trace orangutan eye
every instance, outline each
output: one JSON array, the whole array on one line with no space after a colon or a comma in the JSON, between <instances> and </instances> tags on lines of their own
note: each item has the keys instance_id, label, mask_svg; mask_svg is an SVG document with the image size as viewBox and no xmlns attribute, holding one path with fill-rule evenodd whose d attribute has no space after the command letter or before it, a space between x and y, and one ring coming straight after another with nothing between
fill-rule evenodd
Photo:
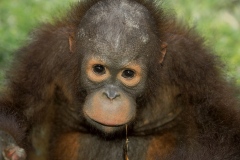
<instances>
[{"instance_id":1,"label":"orangutan eye","mask_svg":"<svg viewBox=\"0 0 240 160\"><path fill-rule=\"evenodd\" d=\"M121 76L125 78L130 79L134 77L135 76L135 72L133 70L127 69L123 71Z\"/></svg>"},{"instance_id":2,"label":"orangutan eye","mask_svg":"<svg viewBox=\"0 0 240 160\"><path fill-rule=\"evenodd\" d=\"M97 74L102 75L106 73L106 70L104 66L100 64L97 64L93 66L93 72Z\"/></svg>"}]
</instances>

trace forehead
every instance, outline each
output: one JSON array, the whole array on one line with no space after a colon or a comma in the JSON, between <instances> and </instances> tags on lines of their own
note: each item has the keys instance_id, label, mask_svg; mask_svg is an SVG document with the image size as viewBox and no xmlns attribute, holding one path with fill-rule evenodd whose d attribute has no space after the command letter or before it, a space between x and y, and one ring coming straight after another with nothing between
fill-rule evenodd
<instances>
[{"instance_id":1,"label":"forehead","mask_svg":"<svg viewBox=\"0 0 240 160\"><path fill-rule=\"evenodd\" d=\"M79 31L78 35L82 44L83 49L90 54L96 54L100 56L109 56L116 59L123 58L127 56L131 59L133 59L139 56L139 54L147 54L149 46L151 46L151 43L155 37L152 27L153 26L153 22L150 17L148 10L143 6L135 2L130 1L126 0L105 0L97 3L90 8L86 13L81 22Z\"/></svg>"}]
</instances>

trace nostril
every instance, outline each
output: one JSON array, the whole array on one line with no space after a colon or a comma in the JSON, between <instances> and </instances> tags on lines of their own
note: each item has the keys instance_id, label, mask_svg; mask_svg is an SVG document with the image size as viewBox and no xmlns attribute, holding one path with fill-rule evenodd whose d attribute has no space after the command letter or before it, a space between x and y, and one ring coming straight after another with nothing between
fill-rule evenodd
<instances>
[{"instance_id":1,"label":"nostril","mask_svg":"<svg viewBox=\"0 0 240 160\"><path fill-rule=\"evenodd\" d=\"M109 98L111 100L112 100L120 96L121 95L117 92L112 90L108 90L102 93Z\"/></svg>"}]
</instances>

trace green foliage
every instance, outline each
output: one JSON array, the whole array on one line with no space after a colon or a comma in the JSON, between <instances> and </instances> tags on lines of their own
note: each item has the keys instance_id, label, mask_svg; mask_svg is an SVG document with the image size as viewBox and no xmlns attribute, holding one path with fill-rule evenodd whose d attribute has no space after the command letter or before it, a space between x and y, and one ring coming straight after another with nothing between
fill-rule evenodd
<instances>
[{"instance_id":1,"label":"green foliage","mask_svg":"<svg viewBox=\"0 0 240 160\"><path fill-rule=\"evenodd\" d=\"M12 59L14 53L19 47L25 43L29 34L33 28L38 26L42 22L47 22L52 20L53 16L58 16L65 13L66 9L70 8L70 3L78 0L61 1L55 0L48 1L34 0L20 0L22 1L16 0L0 0L0 89L4 84L4 74L10 63Z\"/></svg>"},{"instance_id":2,"label":"green foliage","mask_svg":"<svg viewBox=\"0 0 240 160\"><path fill-rule=\"evenodd\" d=\"M199 33L205 37L207 45L211 46L215 50L216 54L220 56L225 64L228 72L227 74L229 79L234 78L238 85L240 85L240 1L238 0L203 0L199 1L197 0L168 0L165 5L175 8L175 12L180 19L187 21L190 26L195 26Z\"/></svg>"},{"instance_id":3,"label":"green foliage","mask_svg":"<svg viewBox=\"0 0 240 160\"><path fill-rule=\"evenodd\" d=\"M207 39L207 44L211 46L227 65L228 73L228 77L235 77L238 84L240 85L240 45L239 41L240 33L240 0L200 0L202 1L194 0L164 0L163 5L171 11L174 9L177 16L192 26L196 26L197 30ZM78 1L76 0L61 1L57 0L46 1L36 0L0 0L0 74L0 87L3 86L3 79L6 68L8 69L9 63L12 59L14 51L26 42L27 36L31 30L39 25L39 22L51 21L53 16L57 16L65 13L66 9L68 9L71 2Z\"/></svg>"}]
</instances>

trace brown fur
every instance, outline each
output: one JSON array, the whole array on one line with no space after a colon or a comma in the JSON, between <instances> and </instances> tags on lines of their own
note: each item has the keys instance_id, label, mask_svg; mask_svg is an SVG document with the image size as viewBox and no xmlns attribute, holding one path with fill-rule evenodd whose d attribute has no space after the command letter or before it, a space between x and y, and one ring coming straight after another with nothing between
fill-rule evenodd
<instances>
[{"instance_id":1,"label":"brown fur","mask_svg":"<svg viewBox=\"0 0 240 160\"><path fill-rule=\"evenodd\" d=\"M78 152L80 149L84 149L84 146L80 146L79 141L80 136L79 133L67 133L59 137L56 143L57 144L53 146L53 152L52 150L51 154L53 158L51 159L66 159L77 160L78 158Z\"/></svg>"},{"instance_id":2,"label":"brown fur","mask_svg":"<svg viewBox=\"0 0 240 160\"><path fill-rule=\"evenodd\" d=\"M130 160L149 159L192 159L197 160L204 159L219 160L223 159L234 160L240 159L240 126L239 113L236 109L239 105L234 95L234 90L225 79L222 70L222 64L208 47L204 45L204 40L191 29L178 23L173 16L169 16L150 0L135 0L147 7L156 23L156 33L160 41L157 43L163 48L154 54L150 53L150 62L146 91L138 100L138 116L129 130L129 151L128 156ZM9 124L9 127L0 121L0 128L10 133L20 145L25 147L30 159L72 160L87 159L123 159L123 147L125 143L124 135L115 135L109 139L104 138L97 132L86 124L81 112L82 105L86 94L80 83L80 65L82 57L78 53L77 39L78 29L81 19L85 13L97 0L90 1L77 3L66 17L58 20L53 24L45 24L35 31L30 43L19 50L11 70L8 74L8 88L3 93L0 100L0 119Z\"/></svg>"},{"instance_id":3,"label":"brown fur","mask_svg":"<svg viewBox=\"0 0 240 160\"><path fill-rule=\"evenodd\" d=\"M172 135L172 133L167 133L169 132L165 133L165 134L160 136L156 136L150 141L147 153L146 159L155 159L166 158L169 153L173 152L174 148L174 147L176 144L176 135Z\"/></svg>"}]
</instances>

